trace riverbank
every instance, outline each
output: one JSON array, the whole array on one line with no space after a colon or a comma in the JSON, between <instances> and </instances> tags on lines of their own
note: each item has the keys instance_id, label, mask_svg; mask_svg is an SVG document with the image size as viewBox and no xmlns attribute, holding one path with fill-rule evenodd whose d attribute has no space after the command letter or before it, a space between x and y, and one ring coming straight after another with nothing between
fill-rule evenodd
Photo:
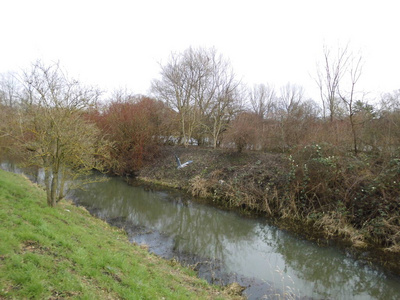
<instances>
[{"instance_id":1,"label":"riverbank","mask_svg":"<svg viewBox=\"0 0 400 300\"><path fill-rule=\"evenodd\" d=\"M196 277L194 271L183 267L174 261L166 261L129 242L124 231L110 226L104 222L91 216L86 210L67 201L61 201L56 208L51 208L46 205L46 197L43 190L22 176L0 170L0 299L60 299L64 298L107 299L240 299L240 296L228 294L233 290L211 286L207 282Z\"/></svg>"},{"instance_id":2,"label":"riverbank","mask_svg":"<svg viewBox=\"0 0 400 300\"><path fill-rule=\"evenodd\" d=\"M194 147L187 148L173 147L165 147L155 162L142 168L138 175L140 181L184 190L196 197L207 199L219 206L240 210L244 213L262 215L280 227L321 243L329 243L333 242L365 260L378 263L396 274L400 274L400 264L398 257L400 250L400 219L398 215L399 207L396 184L399 180L398 165L390 168L390 164L371 166L372 162L368 157L337 157L321 146L316 146L305 148L294 155L254 152L239 153ZM187 168L177 169L174 154L179 156L182 163L189 160L194 161Z\"/></svg>"}]
</instances>

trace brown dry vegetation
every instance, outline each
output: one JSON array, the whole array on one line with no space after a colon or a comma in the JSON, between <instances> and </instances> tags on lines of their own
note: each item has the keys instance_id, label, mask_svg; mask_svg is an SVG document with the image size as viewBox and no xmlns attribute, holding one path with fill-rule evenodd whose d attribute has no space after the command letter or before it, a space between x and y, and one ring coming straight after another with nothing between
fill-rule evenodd
<instances>
[{"instance_id":1,"label":"brown dry vegetation","mask_svg":"<svg viewBox=\"0 0 400 300\"><path fill-rule=\"evenodd\" d=\"M244 212L261 214L282 226L313 239L327 238L351 247L358 252L370 251L372 259L376 259L392 270L399 272L399 263L396 257L399 253L400 238L399 193L398 185L399 179L399 167L397 160L379 165L371 166L371 160L366 157L335 157L327 146L314 145L307 147L291 155L248 151L240 153L223 150L214 150L195 147L189 148L171 147L163 149L159 159L154 163L143 168L138 175L141 180L184 190L196 197L205 198L222 207L239 209ZM178 155L182 161L193 160L194 162L184 169L177 169L174 154Z\"/></svg>"}]
</instances>

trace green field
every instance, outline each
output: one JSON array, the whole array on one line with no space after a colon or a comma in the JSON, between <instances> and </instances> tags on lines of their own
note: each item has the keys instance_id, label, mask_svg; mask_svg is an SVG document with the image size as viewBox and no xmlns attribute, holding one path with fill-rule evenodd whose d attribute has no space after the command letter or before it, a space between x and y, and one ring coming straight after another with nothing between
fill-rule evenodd
<instances>
[{"instance_id":1,"label":"green field","mask_svg":"<svg viewBox=\"0 0 400 300\"><path fill-rule=\"evenodd\" d=\"M0 299L62 299L66 298L85 299L216 299L239 298L229 295L229 290L211 286L203 280L197 278L193 271L180 265L173 261L166 261L129 242L123 231L112 227L102 221L91 216L86 210L66 201L61 201L56 208L47 207L45 192L40 188L22 176L0 170Z\"/></svg>"}]
</instances>

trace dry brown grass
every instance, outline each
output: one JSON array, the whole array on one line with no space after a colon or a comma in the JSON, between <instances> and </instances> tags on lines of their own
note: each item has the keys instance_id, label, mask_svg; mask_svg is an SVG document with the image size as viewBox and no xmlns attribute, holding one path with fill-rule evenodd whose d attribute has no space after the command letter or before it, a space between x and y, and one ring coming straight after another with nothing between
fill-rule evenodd
<instances>
[{"instance_id":1,"label":"dry brown grass","mask_svg":"<svg viewBox=\"0 0 400 300\"><path fill-rule=\"evenodd\" d=\"M345 240L350 241L353 247L361 249L361 248L365 248L369 245L365 242L365 237L358 231L360 230L355 229L341 213L336 211L330 211L324 215L316 221L315 220L314 226L320 230L329 238L334 238L339 236Z\"/></svg>"},{"instance_id":2,"label":"dry brown grass","mask_svg":"<svg viewBox=\"0 0 400 300\"><path fill-rule=\"evenodd\" d=\"M189 190L192 195L192 196L196 197L207 198L212 196L210 192L209 191L209 184L206 179L202 178L198 175L189 180Z\"/></svg>"}]
</instances>

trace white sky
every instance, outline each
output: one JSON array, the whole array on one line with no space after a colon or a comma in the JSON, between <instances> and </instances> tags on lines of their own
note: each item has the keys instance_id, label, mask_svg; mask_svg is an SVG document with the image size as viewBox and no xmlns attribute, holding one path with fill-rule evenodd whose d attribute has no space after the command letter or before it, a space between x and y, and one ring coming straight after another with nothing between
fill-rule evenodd
<instances>
[{"instance_id":1,"label":"white sky","mask_svg":"<svg viewBox=\"0 0 400 300\"><path fill-rule=\"evenodd\" d=\"M148 0L132 1L113 0L105 1L67 0L1 0L0 7L1 44L0 49L0 73L28 67L30 63L38 59L58 61L74 77L105 90L124 88L135 93L148 94L151 80L157 77L160 69L157 62L166 62L171 51L182 51L191 46L214 47L227 58L229 58L238 77L250 85L257 83L269 83L278 88L288 82L304 86L307 95L318 100L319 95L313 77L316 73L316 62L322 58L324 43L334 50L340 45L349 44L354 51L361 50L365 64L358 88L374 93L387 92L400 88L400 65L399 14L400 2L385 0L374 1L342 0L275 0L246 0L242 1L208 0Z\"/></svg>"}]
</instances>

